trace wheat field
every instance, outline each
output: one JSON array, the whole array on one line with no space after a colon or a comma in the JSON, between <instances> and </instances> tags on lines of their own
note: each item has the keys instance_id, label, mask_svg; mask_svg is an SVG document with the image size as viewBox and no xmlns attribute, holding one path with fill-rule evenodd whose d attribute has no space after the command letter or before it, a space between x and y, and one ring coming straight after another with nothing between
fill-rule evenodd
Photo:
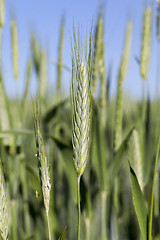
<instances>
[{"instance_id":1,"label":"wheat field","mask_svg":"<svg viewBox=\"0 0 160 240\"><path fill-rule=\"evenodd\" d=\"M30 46L31 56L26 63L26 75L24 81L24 90L22 96L18 97L10 96L6 93L2 53L3 47L3 30L5 22L6 4L5 0L0 0L0 239L7 240L58 240L121 240L160 240L160 168L159 157L160 135L160 100L158 95L151 99L147 93L147 84L151 63L153 34L156 34L156 40L159 45L160 37L160 1L144 4L140 42L141 48L139 52L140 57L137 63L142 84L142 99L130 98L124 91L124 86L130 66L130 59L134 58L132 51L134 25L131 17L127 19L125 32L122 31L123 39L123 45L119 67L117 71L116 85L117 89L116 94L112 96L110 88L112 69L107 68L107 47L105 41L105 15L102 7L97 10L97 17L90 25L88 34L73 22L72 31L70 35L70 45L71 67L64 62L65 19L63 15L59 30L58 55L56 62L49 58L47 49L42 48L38 38L33 31L30 37ZM10 22L12 73L16 83L19 79L20 66L19 37L16 17ZM51 95L51 87L48 82L48 67L56 67L56 83ZM68 81L70 85L70 91L69 96L62 87L63 79L66 72L70 73ZM33 71L37 80L37 88L34 95L29 87ZM156 7L156 19L153 15ZM157 32L152 32L156 25Z\"/></svg>"}]
</instances>

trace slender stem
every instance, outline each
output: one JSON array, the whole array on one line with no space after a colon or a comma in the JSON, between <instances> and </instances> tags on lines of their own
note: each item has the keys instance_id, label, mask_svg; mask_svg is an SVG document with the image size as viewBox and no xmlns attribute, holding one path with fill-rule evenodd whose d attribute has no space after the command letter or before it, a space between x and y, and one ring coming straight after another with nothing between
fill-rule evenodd
<instances>
[{"instance_id":1,"label":"slender stem","mask_svg":"<svg viewBox=\"0 0 160 240\"><path fill-rule=\"evenodd\" d=\"M84 239L89 240L90 240L90 233L91 221L89 217L88 216L85 220L86 234L86 238Z\"/></svg>"},{"instance_id":2,"label":"slender stem","mask_svg":"<svg viewBox=\"0 0 160 240\"><path fill-rule=\"evenodd\" d=\"M80 228L81 216L80 201L80 177L81 176L77 177L77 197L78 211L78 226L77 239L80 240Z\"/></svg>"},{"instance_id":3,"label":"slender stem","mask_svg":"<svg viewBox=\"0 0 160 240\"><path fill-rule=\"evenodd\" d=\"M49 240L51 240L51 235L50 228L49 217L48 210L46 210L47 220L48 228Z\"/></svg>"},{"instance_id":4,"label":"slender stem","mask_svg":"<svg viewBox=\"0 0 160 240\"><path fill-rule=\"evenodd\" d=\"M107 225L106 218L107 220L106 211L106 207L107 193L108 192L104 191L102 192L101 193L101 240L106 240L108 239L107 234Z\"/></svg>"}]
</instances>

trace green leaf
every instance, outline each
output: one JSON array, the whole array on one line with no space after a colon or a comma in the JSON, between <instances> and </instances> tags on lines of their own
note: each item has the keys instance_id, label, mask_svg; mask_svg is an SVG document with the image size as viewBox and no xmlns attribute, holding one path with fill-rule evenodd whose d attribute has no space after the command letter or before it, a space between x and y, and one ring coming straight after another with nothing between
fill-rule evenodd
<instances>
[{"instance_id":1,"label":"green leaf","mask_svg":"<svg viewBox=\"0 0 160 240\"><path fill-rule=\"evenodd\" d=\"M61 236L61 238L60 236L58 240L63 240L64 235L67 228L67 226L66 225Z\"/></svg>"},{"instance_id":2,"label":"green leaf","mask_svg":"<svg viewBox=\"0 0 160 240\"><path fill-rule=\"evenodd\" d=\"M149 227L149 240L151 240L152 236L152 227L153 211L153 206L154 196L155 182L156 174L158 159L159 154L160 142L160 138L159 138L157 150L155 163L154 174L153 179L152 192L151 199L150 212Z\"/></svg>"},{"instance_id":3,"label":"green leaf","mask_svg":"<svg viewBox=\"0 0 160 240\"><path fill-rule=\"evenodd\" d=\"M57 113L59 108L60 108L62 109L65 104L68 103L69 99L67 98L64 99L60 101L61 102L56 103L56 105L45 114L42 121L43 121L43 124L47 124L48 123L55 117Z\"/></svg>"},{"instance_id":4,"label":"green leaf","mask_svg":"<svg viewBox=\"0 0 160 240\"><path fill-rule=\"evenodd\" d=\"M0 138L4 138L12 135L30 135L34 134L34 131L27 129L12 129L8 130L0 131Z\"/></svg>"},{"instance_id":5,"label":"green leaf","mask_svg":"<svg viewBox=\"0 0 160 240\"><path fill-rule=\"evenodd\" d=\"M70 188L72 198L75 203L77 202L77 183L76 174L73 162L73 153L71 149L63 149L62 152L63 157L64 161L63 160L64 166L64 170L66 174Z\"/></svg>"},{"instance_id":6,"label":"green leaf","mask_svg":"<svg viewBox=\"0 0 160 240\"><path fill-rule=\"evenodd\" d=\"M132 128L126 137L121 144L119 148L116 152L115 154L109 170L109 178L107 178L112 180L112 182L113 182L121 166L124 159L123 156L127 147L128 142L131 136L133 129L134 128Z\"/></svg>"},{"instance_id":7,"label":"green leaf","mask_svg":"<svg viewBox=\"0 0 160 240\"><path fill-rule=\"evenodd\" d=\"M133 202L134 206L138 221L139 225L143 240L147 240L148 226L148 221L147 210L145 204L145 200L143 194L141 190L135 173L129 162L130 171L131 183L132 192Z\"/></svg>"}]
</instances>

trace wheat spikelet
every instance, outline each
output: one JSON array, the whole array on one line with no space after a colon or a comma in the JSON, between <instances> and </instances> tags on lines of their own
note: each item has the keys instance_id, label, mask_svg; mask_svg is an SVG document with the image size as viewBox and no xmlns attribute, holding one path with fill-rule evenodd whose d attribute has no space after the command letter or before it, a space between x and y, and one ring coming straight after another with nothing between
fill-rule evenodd
<instances>
[{"instance_id":1,"label":"wheat spikelet","mask_svg":"<svg viewBox=\"0 0 160 240\"><path fill-rule=\"evenodd\" d=\"M49 171L47 161L45 154L43 139L41 131L39 115L39 112L38 105L34 106L34 102L33 104L34 114L34 125L36 144L37 152L37 156L39 168L39 173L41 184L43 195L45 208L48 215L49 208L50 194L51 187L49 175Z\"/></svg>"},{"instance_id":2,"label":"wheat spikelet","mask_svg":"<svg viewBox=\"0 0 160 240\"><path fill-rule=\"evenodd\" d=\"M146 8L144 16L143 32L142 39L141 53L140 64L140 69L141 75L145 81L146 77L147 78L150 62L151 48L151 44L152 26L152 12L150 7Z\"/></svg>"},{"instance_id":3,"label":"wheat spikelet","mask_svg":"<svg viewBox=\"0 0 160 240\"><path fill-rule=\"evenodd\" d=\"M0 26L1 28L4 24L5 18L5 0L0 0Z\"/></svg>"},{"instance_id":4,"label":"wheat spikelet","mask_svg":"<svg viewBox=\"0 0 160 240\"><path fill-rule=\"evenodd\" d=\"M18 42L18 35L16 21L14 20L12 20L11 25L11 32L12 52L13 69L13 73L15 78L18 79L19 73L19 57Z\"/></svg>"},{"instance_id":5,"label":"wheat spikelet","mask_svg":"<svg viewBox=\"0 0 160 240\"><path fill-rule=\"evenodd\" d=\"M79 50L77 48L76 42L74 42L74 48L75 52L72 51L72 79L71 96L73 112L72 113L72 132L73 154L73 159L76 172L78 178L82 175L86 166L90 145L90 138L91 116L91 90L90 67L90 63L84 64L82 59L81 59ZM90 52L88 60L90 61Z\"/></svg>"},{"instance_id":6,"label":"wheat spikelet","mask_svg":"<svg viewBox=\"0 0 160 240\"><path fill-rule=\"evenodd\" d=\"M9 198L7 190L3 173L1 159L0 160L0 235L2 239L2 240L6 240L8 239L9 229L9 215L10 217L9 210Z\"/></svg>"}]
</instances>

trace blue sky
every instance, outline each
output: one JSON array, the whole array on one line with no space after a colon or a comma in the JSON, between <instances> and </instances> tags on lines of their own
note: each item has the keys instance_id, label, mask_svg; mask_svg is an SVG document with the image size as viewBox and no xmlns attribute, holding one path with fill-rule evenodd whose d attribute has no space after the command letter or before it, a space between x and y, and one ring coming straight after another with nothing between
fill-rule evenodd
<instances>
[{"instance_id":1,"label":"blue sky","mask_svg":"<svg viewBox=\"0 0 160 240\"><path fill-rule=\"evenodd\" d=\"M99 0L61 0L57 1L51 0L6 0L6 6L5 13L6 17L3 32L2 60L4 76L4 81L6 90L9 95L13 96L22 94L24 88L26 72L26 65L29 57L31 57L31 49L30 34L33 30L42 47L48 50L49 84L51 85L51 89L55 90L56 68L52 63L53 61L57 61L58 53L58 46L61 18L64 13L65 15L65 33L64 48L63 63L71 68L70 37L72 33L73 19L74 18L75 27L82 26L84 30L90 27L92 20L94 26L97 19ZM110 64L112 67L112 71L111 92L113 96L116 92L116 85L118 72L123 46L125 29L127 21L132 19L133 23L133 31L132 48L129 69L124 85L124 92L129 95L137 98L141 98L142 88L142 81L140 74L139 66L135 58L140 56L143 10L143 0L106 0L104 6L105 18L106 67L108 71ZM151 97L155 97L155 93L157 78L156 74L157 70L157 62L158 50L160 56L160 48L157 41L156 30L156 2L154 5L154 15L151 63L148 78L145 85L148 93ZM12 71L11 48L10 23L13 17L16 18L18 27L19 41L20 74L18 82L14 79ZM64 69L63 74L63 89L69 94L70 75ZM36 81L37 81L33 72L30 86L31 92L34 92L36 88ZM147 4L152 2L148 0Z\"/></svg>"}]
</instances>

